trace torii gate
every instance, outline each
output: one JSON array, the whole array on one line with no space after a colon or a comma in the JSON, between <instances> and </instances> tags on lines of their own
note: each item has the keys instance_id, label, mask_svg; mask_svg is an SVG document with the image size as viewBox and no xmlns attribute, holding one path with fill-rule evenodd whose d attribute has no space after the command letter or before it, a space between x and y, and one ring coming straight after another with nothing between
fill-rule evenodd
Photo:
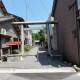
<instances>
[{"instance_id":1,"label":"torii gate","mask_svg":"<svg viewBox=\"0 0 80 80\"><path fill-rule=\"evenodd\" d=\"M38 24L42 25L40 24L46 24L47 30L47 34L48 40L47 38L48 42L47 40L48 44L48 54L52 53L51 52L50 41L50 31L49 24L58 24L58 22L56 21L33 21L35 22L31 21L33 22L12 22L12 24L17 25L21 25L21 42L22 40L21 49L21 53L24 54L24 30L42 30L44 28L25 28L23 27L24 23L26 25L40 25Z\"/></svg>"}]
</instances>

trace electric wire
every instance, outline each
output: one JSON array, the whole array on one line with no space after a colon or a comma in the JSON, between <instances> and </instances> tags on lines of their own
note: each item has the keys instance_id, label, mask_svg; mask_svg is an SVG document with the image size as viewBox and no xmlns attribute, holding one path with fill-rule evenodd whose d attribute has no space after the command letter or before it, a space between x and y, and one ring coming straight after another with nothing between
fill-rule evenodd
<instances>
[{"instance_id":1,"label":"electric wire","mask_svg":"<svg viewBox=\"0 0 80 80\"><path fill-rule=\"evenodd\" d=\"M15 14L17 14L16 7L15 9L14 1L12 0L14 10Z\"/></svg>"},{"instance_id":2,"label":"electric wire","mask_svg":"<svg viewBox=\"0 0 80 80\"><path fill-rule=\"evenodd\" d=\"M40 2L44 9L47 14L49 14L49 13L44 4L42 1L43 0L40 0Z\"/></svg>"},{"instance_id":3,"label":"electric wire","mask_svg":"<svg viewBox=\"0 0 80 80\"><path fill-rule=\"evenodd\" d=\"M29 1L25 0L25 2L26 8L25 6L26 10L26 22L27 20L27 10L28 2Z\"/></svg>"},{"instance_id":4,"label":"electric wire","mask_svg":"<svg viewBox=\"0 0 80 80\"><path fill-rule=\"evenodd\" d=\"M31 6L28 0L27 0L29 5L28 4L28 8L33 18L34 20L35 18L35 16L31 8Z\"/></svg>"},{"instance_id":5,"label":"electric wire","mask_svg":"<svg viewBox=\"0 0 80 80\"><path fill-rule=\"evenodd\" d=\"M30 13L31 14L33 19L35 19L34 16L34 15L30 7L30 5L28 1L28 0L27 1L25 0L26 6L26 19L28 14L28 9Z\"/></svg>"},{"instance_id":6,"label":"electric wire","mask_svg":"<svg viewBox=\"0 0 80 80\"><path fill-rule=\"evenodd\" d=\"M34 16L34 15L30 7L28 5L28 8L31 14L33 19L35 19Z\"/></svg>"}]
</instances>

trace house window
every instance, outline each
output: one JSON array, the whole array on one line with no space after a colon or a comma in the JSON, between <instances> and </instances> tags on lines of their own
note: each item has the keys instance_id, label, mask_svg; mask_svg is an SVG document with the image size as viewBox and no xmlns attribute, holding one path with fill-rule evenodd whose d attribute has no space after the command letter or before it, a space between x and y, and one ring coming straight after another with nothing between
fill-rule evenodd
<instances>
[{"instance_id":1,"label":"house window","mask_svg":"<svg viewBox=\"0 0 80 80\"><path fill-rule=\"evenodd\" d=\"M5 42L9 42L10 40L10 38L5 38Z\"/></svg>"},{"instance_id":2,"label":"house window","mask_svg":"<svg viewBox=\"0 0 80 80\"><path fill-rule=\"evenodd\" d=\"M17 41L18 41L18 38L15 38L12 40Z\"/></svg>"}]
</instances>

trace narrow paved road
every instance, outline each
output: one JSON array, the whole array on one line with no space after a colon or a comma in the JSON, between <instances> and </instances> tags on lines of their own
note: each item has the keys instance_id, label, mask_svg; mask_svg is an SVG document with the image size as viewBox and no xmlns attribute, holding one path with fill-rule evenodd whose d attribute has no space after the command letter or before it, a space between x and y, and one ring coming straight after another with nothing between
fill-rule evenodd
<instances>
[{"instance_id":1,"label":"narrow paved road","mask_svg":"<svg viewBox=\"0 0 80 80\"><path fill-rule=\"evenodd\" d=\"M22 58L23 57L19 58L21 57L14 57L8 58L8 61L6 62L0 63L0 73L8 73L6 74L0 74L0 80L61 80L66 78L74 74L76 74L75 70L70 66L66 63L62 62L59 60L54 59L46 55L45 50L44 48L35 47L33 48L28 52L24 54L28 55ZM37 51L39 52L38 57L39 57L39 61L37 61Z\"/></svg>"},{"instance_id":2,"label":"narrow paved road","mask_svg":"<svg viewBox=\"0 0 80 80\"><path fill-rule=\"evenodd\" d=\"M37 74L25 74L19 73L21 74L16 73L18 74L0 74L0 80L64 80L62 79L66 80L64 79L66 78L73 75L75 73L45 73L39 74L41 73ZM73 79L65 79L68 80L75 80ZM79 76L78 79L79 80L80 80ZM77 78L75 79L77 80ZM5 76L5 77L4 78L4 76Z\"/></svg>"},{"instance_id":3,"label":"narrow paved road","mask_svg":"<svg viewBox=\"0 0 80 80\"><path fill-rule=\"evenodd\" d=\"M65 71L69 72L72 71L70 72L75 72L75 70L70 66L66 63L62 62L58 60L56 60L46 55L47 54L43 52L45 52L45 49L43 48L36 47L32 48L29 52L25 53L26 54L28 55L22 58L23 57L19 58L21 57L14 57L8 58L8 61L6 62L0 63L0 69L5 68L11 69L9 68L17 69L15 68L20 69L41 69L39 70L43 69L42 70L44 69L46 73L46 69L47 70L53 71L51 70L59 72L57 71L61 70L59 71L63 71L67 72ZM37 61L37 50L39 52L38 57L39 57L39 61ZM35 71L36 73L36 70Z\"/></svg>"}]
</instances>

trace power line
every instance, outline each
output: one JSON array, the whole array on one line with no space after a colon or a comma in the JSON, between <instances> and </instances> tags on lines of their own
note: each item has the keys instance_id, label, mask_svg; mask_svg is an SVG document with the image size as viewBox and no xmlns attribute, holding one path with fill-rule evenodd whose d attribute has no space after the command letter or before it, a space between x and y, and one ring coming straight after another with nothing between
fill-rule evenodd
<instances>
[{"instance_id":1,"label":"power line","mask_svg":"<svg viewBox=\"0 0 80 80\"><path fill-rule=\"evenodd\" d=\"M28 8L34 20L34 16L32 11L30 7L28 5Z\"/></svg>"},{"instance_id":2,"label":"power line","mask_svg":"<svg viewBox=\"0 0 80 80\"><path fill-rule=\"evenodd\" d=\"M27 20L27 12L28 2L29 1L25 0L26 10L26 22Z\"/></svg>"},{"instance_id":3,"label":"power line","mask_svg":"<svg viewBox=\"0 0 80 80\"><path fill-rule=\"evenodd\" d=\"M47 6L47 4L51 4L49 5L53 6L54 0L43 0L44 4L47 8L47 9L49 13L49 10Z\"/></svg>"},{"instance_id":4,"label":"power line","mask_svg":"<svg viewBox=\"0 0 80 80\"><path fill-rule=\"evenodd\" d=\"M34 19L35 19L34 16L34 14L32 10L31 9L30 3L28 1L29 6L28 4L28 8L33 18Z\"/></svg>"},{"instance_id":5,"label":"power line","mask_svg":"<svg viewBox=\"0 0 80 80\"><path fill-rule=\"evenodd\" d=\"M41 3L46 13L48 14L48 11L44 5L42 1L43 0L40 0Z\"/></svg>"},{"instance_id":6,"label":"power line","mask_svg":"<svg viewBox=\"0 0 80 80\"><path fill-rule=\"evenodd\" d=\"M34 20L34 16L32 11L30 7L30 5L28 1L28 0L27 1L25 0L26 6L26 19L27 17L28 8L33 18Z\"/></svg>"},{"instance_id":7,"label":"power line","mask_svg":"<svg viewBox=\"0 0 80 80\"><path fill-rule=\"evenodd\" d=\"M15 14L17 14L16 7L15 9L14 1L12 0L13 5Z\"/></svg>"},{"instance_id":8,"label":"power line","mask_svg":"<svg viewBox=\"0 0 80 80\"><path fill-rule=\"evenodd\" d=\"M31 8L31 6L29 2L28 2L28 6L27 7L29 10L33 18L34 20L35 18L35 16ZM28 0L27 0L27 1L28 1Z\"/></svg>"}]
</instances>

